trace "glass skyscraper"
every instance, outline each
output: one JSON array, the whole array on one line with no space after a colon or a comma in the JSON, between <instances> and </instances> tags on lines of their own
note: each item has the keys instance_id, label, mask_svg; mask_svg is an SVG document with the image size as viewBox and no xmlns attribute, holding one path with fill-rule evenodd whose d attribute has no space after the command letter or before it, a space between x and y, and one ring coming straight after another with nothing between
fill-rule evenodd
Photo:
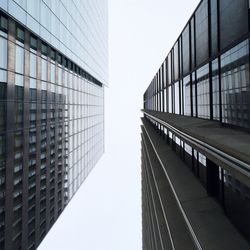
<instances>
[{"instance_id":1,"label":"glass skyscraper","mask_svg":"<svg viewBox=\"0 0 250 250\"><path fill-rule=\"evenodd\" d=\"M107 0L96 0L92 1L82 0L0 0L0 7L0 249L8 250L29 249L36 249L39 244L104 152L104 88L108 83Z\"/></svg>"},{"instance_id":2,"label":"glass skyscraper","mask_svg":"<svg viewBox=\"0 0 250 250\"><path fill-rule=\"evenodd\" d=\"M190 18L143 95L144 105L142 123L142 205L143 233L143 249L228 249L249 249L250 237L250 85L249 67L250 2L246 0L202 0Z\"/></svg>"}]
</instances>

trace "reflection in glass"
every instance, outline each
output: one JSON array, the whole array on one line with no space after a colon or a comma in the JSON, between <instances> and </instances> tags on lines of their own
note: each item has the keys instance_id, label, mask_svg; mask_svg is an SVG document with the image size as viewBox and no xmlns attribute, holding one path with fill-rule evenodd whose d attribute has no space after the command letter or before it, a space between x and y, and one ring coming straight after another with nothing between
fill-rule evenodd
<instances>
[{"instance_id":1,"label":"reflection in glass","mask_svg":"<svg viewBox=\"0 0 250 250\"><path fill-rule=\"evenodd\" d=\"M190 75L189 75L185 77L183 81L183 93L184 109L184 115L191 116L191 96Z\"/></svg>"},{"instance_id":2,"label":"reflection in glass","mask_svg":"<svg viewBox=\"0 0 250 250\"><path fill-rule=\"evenodd\" d=\"M0 56L1 54L0 59L0 68L7 69L7 40L4 38L0 36Z\"/></svg>"},{"instance_id":3,"label":"reflection in glass","mask_svg":"<svg viewBox=\"0 0 250 250\"><path fill-rule=\"evenodd\" d=\"M212 63L212 92L213 110L213 119L216 120L220 120L220 100L219 83L219 78L218 63L218 59L215 59Z\"/></svg>"},{"instance_id":4,"label":"reflection in glass","mask_svg":"<svg viewBox=\"0 0 250 250\"><path fill-rule=\"evenodd\" d=\"M197 70L197 97L198 117L203 118L209 119L210 117L210 104L209 85L209 67L207 63L206 65Z\"/></svg>"},{"instance_id":5,"label":"reflection in glass","mask_svg":"<svg viewBox=\"0 0 250 250\"><path fill-rule=\"evenodd\" d=\"M23 74L24 72L24 49L21 47L17 45L16 48L15 65L15 69L16 73Z\"/></svg>"},{"instance_id":6,"label":"reflection in glass","mask_svg":"<svg viewBox=\"0 0 250 250\"><path fill-rule=\"evenodd\" d=\"M249 112L250 108L249 89L249 65L248 61L249 49L248 40L244 41L225 53L221 57L221 77L222 99L222 122L243 127L250 128L250 121Z\"/></svg>"}]
</instances>

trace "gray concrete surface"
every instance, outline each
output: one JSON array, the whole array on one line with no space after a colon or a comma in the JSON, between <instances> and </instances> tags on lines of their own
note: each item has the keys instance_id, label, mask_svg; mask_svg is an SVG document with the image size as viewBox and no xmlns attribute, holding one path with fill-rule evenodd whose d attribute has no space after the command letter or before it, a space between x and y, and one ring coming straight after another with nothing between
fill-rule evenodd
<instances>
[{"instance_id":1,"label":"gray concrete surface","mask_svg":"<svg viewBox=\"0 0 250 250\"><path fill-rule=\"evenodd\" d=\"M159 157L162 163L162 167L168 175L174 191L175 192L183 210L189 221L195 234L197 237L203 249L221 250L224 249L231 250L240 249L245 250L250 249L249 245L247 242L240 234L225 215L219 204L212 198L208 196L205 189L198 180L183 162L161 137L155 131L148 121L144 118L142 118L143 124L151 141L151 143Z\"/></svg>"},{"instance_id":2,"label":"gray concrete surface","mask_svg":"<svg viewBox=\"0 0 250 250\"><path fill-rule=\"evenodd\" d=\"M248 170L243 169L239 165L239 168L231 168L230 164L220 161L220 159L198 148L191 144L195 148L205 155L217 164L222 166L234 176L245 184L250 187L250 133L226 127L222 127L218 121L214 121L191 117L173 114L154 111L146 110L142 110L142 111L159 119L163 121L184 133L206 143L211 146L247 164L248 166Z\"/></svg>"}]
</instances>

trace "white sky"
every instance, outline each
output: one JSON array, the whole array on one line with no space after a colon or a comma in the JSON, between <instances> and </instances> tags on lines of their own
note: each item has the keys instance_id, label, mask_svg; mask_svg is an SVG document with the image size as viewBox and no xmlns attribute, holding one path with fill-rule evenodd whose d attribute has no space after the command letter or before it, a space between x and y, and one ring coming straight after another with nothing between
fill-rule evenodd
<instances>
[{"instance_id":1,"label":"white sky","mask_svg":"<svg viewBox=\"0 0 250 250\"><path fill-rule=\"evenodd\" d=\"M105 122L106 130L105 134L106 146L106 152L64 211L40 246L39 250L127 250L141 250L141 199L140 166L140 120L143 94L161 64L200 0L109 0L109 87L105 91Z\"/></svg>"}]
</instances>

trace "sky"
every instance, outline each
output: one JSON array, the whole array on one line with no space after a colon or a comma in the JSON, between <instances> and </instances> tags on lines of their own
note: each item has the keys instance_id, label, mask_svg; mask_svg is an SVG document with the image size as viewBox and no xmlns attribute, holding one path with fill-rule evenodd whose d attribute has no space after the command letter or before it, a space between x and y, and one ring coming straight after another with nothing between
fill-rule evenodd
<instances>
[{"instance_id":1,"label":"sky","mask_svg":"<svg viewBox=\"0 0 250 250\"><path fill-rule=\"evenodd\" d=\"M141 213L140 126L141 109L143 104L143 94L152 79L198 4L200 0L109 0L109 87L105 89L105 153L95 167L40 245L39 250L138 250L142 249L141 220Z\"/></svg>"}]
</instances>

